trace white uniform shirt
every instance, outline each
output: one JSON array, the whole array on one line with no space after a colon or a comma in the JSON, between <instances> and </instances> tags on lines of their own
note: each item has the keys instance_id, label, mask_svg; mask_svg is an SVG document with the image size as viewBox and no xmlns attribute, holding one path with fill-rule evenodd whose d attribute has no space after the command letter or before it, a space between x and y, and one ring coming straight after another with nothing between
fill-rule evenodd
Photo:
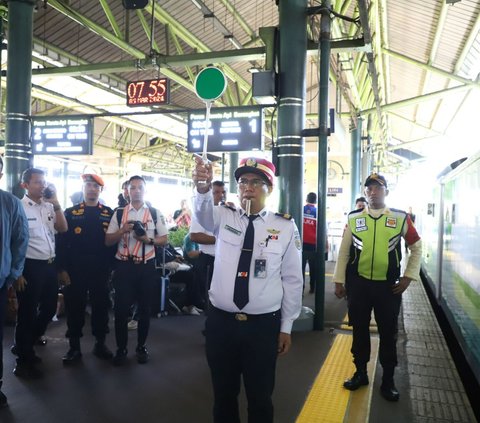
<instances>
[{"instance_id":1,"label":"white uniform shirt","mask_svg":"<svg viewBox=\"0 0 480 423\"><path fill-rule=\"evenodd\" d=\"M303 281L301 267L301 239L295 223L264 209L253 222L255 233L252 259L249 275L249 302L241 311L250 314L260 314L272 312L281 309L281 332L290 333L294 321L299 315L301 308ZM233 209L224 206L214 207L211 191L206 194L198 194L195 198L194 214L201 225L214 233L217 238L215 256L214 271L209 296L212 303L215 307L228 312L240 312L233 300L237 269L248 221L245 211L241 208ZM255 261L260 259L266 260L266 277L262 278L255 275Z\"/></svg>"},{"instance_id":2,"label":"white uniform shirt","mask_svg":"<svg viewBox=\"0 0 480 423\"><path fill-rule=\"evenodd\" d=\"M149 238L155 238L155 227L159 236L167 235L168 231L166 227L164 215L156 208L157 218L156 226L155 226L147 204L144 204L137 210L129 204L124 208L122 218L121 224L119 225L117 216L118 210L113 215L106 233L116 233L122 225L128 221L139 221L146 225L146 233ZM143 250L143 243L145 246L145 260L152 259L155 255L155 248L153 245L145 244L141 241L136 240L133 235L135 233L132 231L123 235L118 244L116 258L120 260L126 260L132 256L142 260Z\"/></svg>"},{"instance_id":3,"label":"white uniform shirt","mask_svg":"<svg viewBox=\"0 0 480 423\"><path fill-rule=\"evenodd\" d=\"M208 231L204 228L198 223L196 218L193 216L190 228L190 234L195 233L203 233L210 236L215 236L212 232ZM198 243L199 247L199 250L204 253L213 256L215 256L215 244L202 244Z\"/></svg>"},{"instance_id":4,"label":"white uniform shirt","mask_svg":"<svg viewBox=\"0 0 480 423\"><path fill-rule=\"evenodd\" d=\"M55 257L55 231L54 227L56 220L54 209L52 204L43 200L38 204L25 195L21 201L27 217L29 230L29 241L26 254L26 258L40 260L48 260Z\"/></svg>"}]
</instances>

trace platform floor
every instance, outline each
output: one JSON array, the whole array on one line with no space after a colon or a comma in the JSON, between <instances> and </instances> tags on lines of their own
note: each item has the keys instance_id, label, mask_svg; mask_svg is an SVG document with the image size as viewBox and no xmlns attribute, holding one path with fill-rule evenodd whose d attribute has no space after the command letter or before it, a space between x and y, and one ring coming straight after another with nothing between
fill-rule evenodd
<instances>
[{"instance_id":1,"label":"platform floor","mask_svg":"<svg viewBox=\"0 0 480 423\"><path fill-rule=\"evenodd\" d=\"M5 423L110 423L136 422L149 423L210 423L212 400L209 372L204 353L203 316L170 316L152 320L148 345L152 360L147 365L139 365L132 356L126 366L118 368L99 360L91 354L93 339L87 330L82 342L83 362L76 367L63 367L61 357L69 347L65 338L65 319L52 323L47 331L48 345L36 348L43 361L42 367L46 374L44 379L36 381L25 381L13 376L14 357L9 350L13 337L13 328L7 326L4 343L4 391L9 400L9 407L0 411L0 422ZM475 422L474 418L445 345L428 304L422 286L418 284L410 287L404 297L403 317L398 346L400 366L395 378L402 397L398 403L387 403L379 394L381 371L377 371L374 382L370 384L371 401L366 422ZM346 312L346 301L336 299L330 281L334 263L328 262L326 269L327 276L324 331L294 333L292 350L288 355L279 359L274 399L276 423L295 423L301 412L311 389L338 335L349 337L349 331L341 328ZM353 407L365 405L365 401L349 397L343 419L331 420L323 411L322 398L316 398L322 411L307 423L334 421L345 422L361 414ZM332 377L333 395L345 395L341 375ZM305 293L304 306L314 307L314 295ZM134 350L136 332L129 331L129 349ZM246 403L241 396L242 422L246 422ZM348 346L342 353L346 362L350 361ZM114 348L114 337L111 333L106 342ZM357 391L354 395L369 396Z\"/></svg>"}]
</instances>

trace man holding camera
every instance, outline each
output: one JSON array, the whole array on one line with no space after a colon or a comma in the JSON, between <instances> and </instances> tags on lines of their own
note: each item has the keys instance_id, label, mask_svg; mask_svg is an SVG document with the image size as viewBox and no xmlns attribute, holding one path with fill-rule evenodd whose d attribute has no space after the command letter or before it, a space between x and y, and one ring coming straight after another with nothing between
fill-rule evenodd
<instances>
[{"instance_id":1,"label":"man holding camera","mask_svg":"<svg viewBox=\"0 0 480 423\"><path fill-rule=\"evenodd\" d=\"M92 333L96 340L93 351L94 355L101 359L109 360L114 356L105 344L105 339L108 332L108 312L110 304L109 296L108 279L114 251L105 246L105 234L114 211L99 202L99 198L104 186L104 181L100 176L93 174L83 174L83 195L84 201L70 208L66 209L65 214L68 224L68 231L59 237L58 241L57 256L58 267L60 271L59 278L64 287L63 291L65 300L67 321L67 336L70 348L62 360L65 365L69 365L79 362L82 356L80 344L80 339L83 335L82 330L85 323L85 310L88 297L92 308L91 320Z\"/></svg>"},{"instance_id":2,"label":"man holding camera","mask_svg":"<svg viewBox=\"0 0 480 423\"><path fill-rule=\"evenodd\" d=\"M46 186L44 171L34 168L29 168L22 173L22 186L27 192L21 201L28 221L29 239L23 275L18 278L15 285L17 290L18 308L17 320L15 332L15 345L11 350L18 356L14 372L16 376L28 379L40 378L44 375L36 366L41 360L35 354L34 345L44 333L56 311L58 287L57 280L57 272L55 264L55 231L61 233L67 231L67 224L57 198L55 189L52 185ZM46 341L39 341L44 345Z\"/></svg>"},{"instance_id":3,"label":"man holding camera","mask_svg":"<svg viewBox=\"0 0 480 423\"><path fill-rule=\"evenodd\" d=\"M136 301L138 306L137 310L138 320L138 337L136 351L137 361L141 364L147 363L149 357L146 345L150 320L150 309L151 297L155 279L155 247L167 244L167 230L164 218L159 210L149 207L144 200L146 184L144 179L140 176L132 176L128 183L128 191L131 202L126 207L117 209L108 228L105 242L108 247L117 244L116 263L116 268L113 280L115 291L115 331L117 346L117 351L113 363L118 366L124 364L127 358L128 328L128 316L131 305Z\"/></svg>"}]
</instances>

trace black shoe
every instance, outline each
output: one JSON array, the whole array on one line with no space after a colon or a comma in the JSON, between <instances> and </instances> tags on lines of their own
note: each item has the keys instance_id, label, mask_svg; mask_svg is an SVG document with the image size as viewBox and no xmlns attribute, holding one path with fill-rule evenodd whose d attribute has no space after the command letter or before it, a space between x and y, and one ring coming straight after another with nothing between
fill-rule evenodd
<instances>
[{"instance_id":1,"label":"black shoe","mask_svg":"<svg viewBox=\"0 0 480 423\"><path fill-rule=\"evenodd\" d=\"M309 293L312 294L315 292L314 288L310 288Z\"/></svg>"},{"instance_id":2,"label":"black shoe","mask_svg":"<svg viewBox=\"0 0 480 423\"><path fill-rule=\"evenodd\" d=\"M29 361L34 364L40 364L42 361L42 359L38 356L34 354L33 357L30 358ZM16 345L12 345L11 349L10 350L13 355L18 356L18 353Z\"/></svg>"},{"instance_id":3,"label":"black shoe","mask_svg":"<svg viewBox=\"0 0 480 423\"><path fill-rule=\"evenodd\" d=\"M113 364L116 366L120 366L124 364L127 360L127 349L117 349L115 356L113 358Z\"/></svg>"},{"instance_id":4,"label":"black shoe","mask_svg":"<svg viewBox=\"0 0 480 423\"><path fill-rule=\"evenodd\" d=\"M140 347L137 347L136 350L136 354L137 360L139 364L144 364L148 362L149 358L149 354L147 348L144 346Z\"/></svg>"},{"instance_id":5,"label":"black shoe","mask_svg":"<svg viewBox=\"0 0 480 423\"><path fill-rule=\"evenodd\" d=\"M4 393L0 391L0 408L3 408L8 406L7 398Z\"/></svg>"},{"instance_id":6,"label":"black shoe","mask_svg":"<svg viewBox=\"0 0 480 423\"><path fill-rule=\"evenodd\" d=\"M43 346L47 345L48 341L46 337L44 336L42 336L38 338L35 343L36 345Z\"/></svg>"},{"instance_id":7,"label":"black shoe","mask_svg":"<svg viewBox=\"0 0 480 423\"><path fill-rule=\"evenodd\" d=\"M19 363L17 361L17 363L13 371L14 375L21 378L28 379L39 379L43 377L43 372L35 367L33 364L29 363L23 363L25 362Z\"/></svg>"},{"instance_id":8,"label":"black shoe","mask_svg":"<svg viewBox=\"0 0 480 423\"><path fill-rule=\"evenodd\" d=\"M66 355L62 357L63 364L66 365L72 365L80 361L81 361L82 355L81 351L76 349L70 348L66 354Z\"/></svg>"},{"instance_id":9,"label":"black shoe","mask_svg":"<svg viewBox=\"0 0 480 423\"><path fill-rule=\"evenodd\" d=\"M346 380L343 385L346 389L353 391L358 389L359 387L364 386L369 384L368 375L366 374L368 373L356 371L358 372L355 372L351 379Z\"/></svg>"},{"instance_id":10,"label":"black shoe","mask_svg":"<svg viewBox=\"0 0 480 423\"><path fill-rule=\"evenodd\" d=\"M383 382L381 386L380 390L382 397L388 401L395 402L399 400L399 393L395 386L393 382Z\"/></svg>"},{"instance_id":11,"label":"black shoe","mask_svg":"<svg viewBox=\"0 0 480 423\"><path fill-rule=\"evenodd\" d=\"M112 352L104 343L96 342L93 350L93 354L97 357L104 360L109 360L113 358L113 354Z\"/></svg>"}]
</instances>

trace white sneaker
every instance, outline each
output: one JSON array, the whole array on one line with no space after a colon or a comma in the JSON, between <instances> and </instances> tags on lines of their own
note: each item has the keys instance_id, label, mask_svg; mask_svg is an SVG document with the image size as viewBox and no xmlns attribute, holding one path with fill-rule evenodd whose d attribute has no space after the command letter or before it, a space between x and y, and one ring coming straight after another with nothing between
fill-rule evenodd
<instances>
[{"instance_id":1,"label":"white sneaker","mask_svg":"<svg viewBox=\"0 0 480 423\"><path fill-rule=\"evenodd\" d=\"M185 306L182 308L182 312L186 314L193 315L200 315L200 313L196 307L194 306Z\"/></svg>"},{"instance_id":2,"label":"white sneaker","mask_svg":"<svg viewBox=\"0 0 480 423\"><path fill-rule=\"evenodd\" d=\"M138 321L131 319L133 320L129 321L127 325L129 331L130 330L136 330L138 327Z\"/></svg>"}]
</instances>

